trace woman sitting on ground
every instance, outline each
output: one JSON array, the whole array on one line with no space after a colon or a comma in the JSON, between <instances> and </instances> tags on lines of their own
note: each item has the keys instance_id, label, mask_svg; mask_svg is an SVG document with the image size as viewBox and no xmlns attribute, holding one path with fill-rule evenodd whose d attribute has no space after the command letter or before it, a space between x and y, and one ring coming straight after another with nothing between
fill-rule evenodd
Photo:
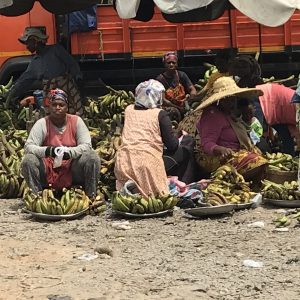
<instances>
[{"instance_id":1,"label":"woman sitting on ground","mask_svg":"<svg viewBox=\"0 0 300 300\"><path fill-rule=\"evenodd\" d=\"M180 146L178 138L173 134L172 125L167 113L160 108L162 104L165 88L159 81L151 80L140 83L137 87L135 93L135 104L127 107L125 111L125 122L122 135L122 144L117 153L114 172L117 180L116 185L118 191L129 181L133 181L138 188L138 192L146 196L150 194L155 196L169 193L168 181L163 158L164 146L171 157L175 160L178 173L173 175L177 175L181 181L184 178L188 165L190 157L188 152ZM182 142L187 138L184 136Z\"/></svg>"},{"instance_id":2,"label":"woman sitting on ground","mask_svg":"<svg viewBox=\"0 0 300 300\"><path fill-rule=\"evenodd\" d=\"M200 157L199 165L208 172L213 172L221 165L228 162L235 166L242 175L246 172L250 170L266 164L266 160L260 155L260 151L253 145L248 135L245 127L234 115L237 97L249 98L263 94L259 89L239 88L231 77L221 77L215 81L211 90L197 109L204 110L197 125L197 129L200 136L201 144L199 157Z\"/></svg>"}]
</instances>

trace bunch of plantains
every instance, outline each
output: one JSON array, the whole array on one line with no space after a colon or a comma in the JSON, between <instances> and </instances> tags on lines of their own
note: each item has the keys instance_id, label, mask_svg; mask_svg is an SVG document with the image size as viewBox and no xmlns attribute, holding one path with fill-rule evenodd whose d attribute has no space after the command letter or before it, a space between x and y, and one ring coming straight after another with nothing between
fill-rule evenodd
<instances>
[{"instance_id":1,"label":"bunch of plantains","mask_svg":"<svg viewBox=\"0 0 300 300\"><path fill-rule=\"evenodd\" d=\"M275 183L271 181L267 180L262 180L263 190L262 188L263 197L268 199L281 200L300 200L300 192L298 189L298 183L295 181L288 182L286 181L282 184Z\"/></svg>"},{"instance_id":2,"label":"bunch of plantains","mask_svg":"<svg viewBox=\"0 0 300 300\"><path fill-rule=\"evenodd\" d=\"M83 190L78 188L74 188L68 189L64 188L62 196L59 199L55 197L54 192L51 188L42 191L36 194L32 190L28 189L25 193L23 198L24 198L25 205L28 210L33 212L52 215L65 215L74 214L80 212L89 208L90 200Z\"/></svg>"},{"instance_id":3,"label":"bunch of plantains","mask_svg":"<svg viewBox=\"0 0 300 300\"><path fill-rule=\"evenodd\" d=\"M223 165L215 171L212 175L212 181L204 191L204 201L211 206L216 206L223 205L231 203L249 203L255 194L251 190L249 186L249 182L245 182L243 176L237 172L235 168L229 165Z\"/></svg>"},{"instance_id":4,"label":"bunch of plantains","mask_svg":"<svg viewBox=\"0 0 300 300\"><path fill-rule=\"evenodd\" d=\"M268 161L268 167L270 170L283 171L297 171L298 169L298 159L293 158L290 154L280 153L271 153L273 154L268 153L267 152L265 156Z\"/></svg>"},{"instance_id":5,"label":"bunch of plantains","mask_svg":"<svg viewBox=\"0 0 300 300\"><path fill-rule=\"evenodd\" d=\"M13 77L11 77L9 81L6 85L0 85L0 98L6 98L6 96L13 83Z\"/></svg>"},{"instance_id":6,"label":"bunch of plantains","mask_svg":"<svg viewBox=\"0 0 300 300\"><path fill-rule=\"evenodd\" d=\"M95 198L91 199L89 207L88 213L93 216L98 215L104 212L106 209L107 208L106 203L104 196L101 192L97 192L97 196Z\"/></svg>"},{"instance_id":7,"label":"bunch of plantains","mask_svg":"<svg viewBox=\"0 0 300 300\"><path fill-rule=\"evenodd\" d=\"M122 195L118 192L114 192L112 195L112 209L118 211L136 214L158 213L159 212L169 210L174 208L178 201L177 197L170 195L166 195L158 197L150 196L149 197L137 196L132 197L127 195Z\"/></svg>"},{"instance_id":8,"label":"bunch of plantains","mask_svg":"<svg viewBox=\"0 0 300 300\"><path fill-rule=\"evenodd\" d=\"M26 187L26 183L23 177L20 173L20 168L21 160L24 154L24 144L27 137L27 133L26 130L9 130L1 131L0 129L0 198L7 198L5 199L22 197L23 194Z\"/></svg>"}]
</instances>

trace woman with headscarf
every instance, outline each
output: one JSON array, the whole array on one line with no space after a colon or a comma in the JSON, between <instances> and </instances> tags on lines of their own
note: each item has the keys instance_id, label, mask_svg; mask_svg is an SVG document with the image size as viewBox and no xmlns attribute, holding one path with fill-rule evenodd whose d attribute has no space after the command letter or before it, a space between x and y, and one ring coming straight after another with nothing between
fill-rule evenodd
<instances>
[{"instance_id":1,"label":"woman with headscarf","mask_svg":"<svg viewBox=\"0 0 300 300\"><path fill-rule=\"evenodd\" d=\"M83 185L86 193L90 196L96 195L96 188L98 180L100 167L100 159L96 153L92 149L90 133L84 122L79 116L68 114L68 95L61 89L50 90L48 95L49 103L49 115L38 120L32 128L25 144L25 155L21 164L22 173L29 187L36 193L51 185L56 190L61 190L65 187L67 188L74 184Z\"/></svg>"},{"instance_id":2,"label":"woman with headscarf","mask_svg":"<svg viewBox=\"0 0 300 300\"><path fill-rule=\"evenodd\" d=\"M178 58L176 52L167 52L163 58L163 62L166 70L155 79L161 82L164 86L166 91L163 105L166 107L170 107L177 108L181 113L184 112L185 106L185 102L189 99L193 99L196 94L196 90L194 86L189 78L185 72L177 70L178 66Z\"/></svg>"},{"instance_id":3,"label":"woman with headscarf","mask_svg":"<svg viewBox=\"0 0 300 300\"><path fill-rule=\"evenodd\" d=\"M255 147L248 136L246 128L242 123L234 114L236 102L239 98L249 98L262 95L263 93L261 90L253 88L239 88L231 77L221 77L214 82L212 88L197 109L203 111L197 124L197 128L200 138L200 145L198 162L202 168L209 172L213 172L223 164L227 162L233 165L242 175L250 170L266 164L266 160L260 155L260 151Z\"/></svg>"},{"instance_id":4,"label":"woman with headscarf","mask_svg":"<svg viewBox=\"0 0 300 300\"><path fill-rule=\"evenodd\" d=\"M187 166L189 155L179 145L179 141L172 131L172 125L167 113L160 108L163 102L163 97L165 89L161 83L152 79L141 83L137 87L135 93L135 104L127 107L125 111L125 122L122 135L122 144L117 153L114 172L117 180L116 185L118 191L129 181L133 181L142 195L147 196L151 194L156 196L169 193L167 175L163 158L164 146L171 158L173 155L176 166L183 166L183 172ZM183 179L180 175L179 179Z\"/></svg>"}]
</instances>

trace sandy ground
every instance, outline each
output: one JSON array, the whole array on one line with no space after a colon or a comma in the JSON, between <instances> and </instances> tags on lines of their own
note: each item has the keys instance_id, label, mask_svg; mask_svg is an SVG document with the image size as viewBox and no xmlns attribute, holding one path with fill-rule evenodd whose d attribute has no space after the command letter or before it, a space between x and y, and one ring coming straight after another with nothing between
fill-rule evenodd
<instances>
[{"instance_id":1,"label":"sandy ground","mask_svg":"<svg viewBox=\"0 0 300 300\"><path fill-rule=\"evenodd\" d=\"M277 232L272 221L278 210L262 208L237 212L232 215L209 219L192 219L184 217L183 211L175 211L174 215L165 218L142 220L129 220L129 230L119 230L111 225L117 220L108 214L97 217L87 216L80 220L52 222L39 222L20 212L20 200L0 200L0 300L28 299L75 300L134 299L226 299L293 300L300 299L300 228L293 223L287 232ZM263 262L263 268L250 268L242 265L245 258ZM77 259L84 254L93 254L98 250L96 259L89 261ZM264 228L252 228L247 225L257 221L264 221Z\"/></svg>"}]
</instances>

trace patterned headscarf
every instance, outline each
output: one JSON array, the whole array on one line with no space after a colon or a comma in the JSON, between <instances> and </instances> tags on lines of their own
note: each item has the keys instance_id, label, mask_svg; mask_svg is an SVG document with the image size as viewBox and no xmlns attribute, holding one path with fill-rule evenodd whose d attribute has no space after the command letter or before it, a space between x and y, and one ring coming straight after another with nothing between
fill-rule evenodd
<instances>
[{"instance_id":1,"label":"patterned headscarf","mask_svg":"<svg viewBox=\"0 0 300 300\"><path fill-rule=\"evenodd\" d=\"M163 58L163 62L167 62L171 60L172 61L176 61L176 62L178 61L178 57L176 53L177 52L166 52L168 53L164 54Z\"/></svg>"},{"instance_id":2,"label":"patterned headscarf","mask_svg":"<svg viewBox=\"0 0 300 300\"><path fill-rule=\"evenodd\" d=\"M138 85L135 90L135 105L139 107L148 108L155 108L161 106L163 102L163 93L165 90L164 86L158 81L156 80L151 79L143 82Z\"/></svg>"},{"instance_id":3,"label":"patterned headscarf","mask_svg":"<svg viewBox=\"0 0 300 300\"><path fill-rule=\"evenodd\" d=\"M63 90L56 88L57 89L50 90L48 94L49 103L50 102L57 100L61 100L67 103L68 105L68 95Z\"/></svg>"}]
</instances>

